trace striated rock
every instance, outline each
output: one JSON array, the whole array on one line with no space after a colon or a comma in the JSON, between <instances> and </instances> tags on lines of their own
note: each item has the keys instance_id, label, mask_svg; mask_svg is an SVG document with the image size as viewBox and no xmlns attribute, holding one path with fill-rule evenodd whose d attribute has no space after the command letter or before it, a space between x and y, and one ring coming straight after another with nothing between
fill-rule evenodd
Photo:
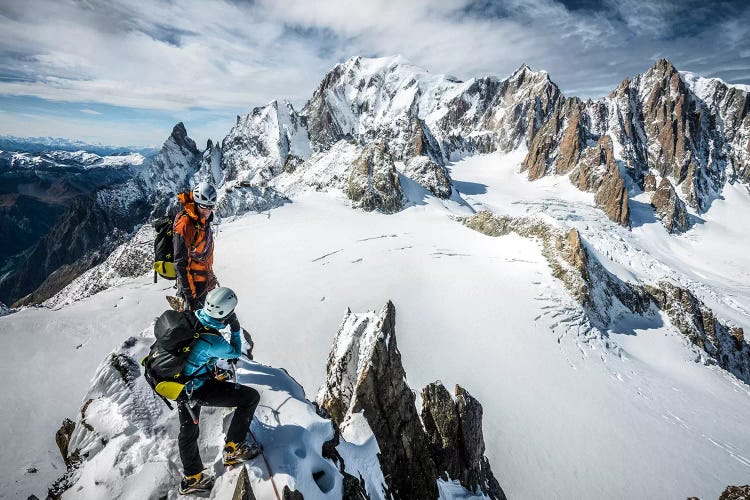
<instances>
[{"instance_id":1,"label":"striated rock","mask_svg":"<svg viewBox=\"0 0 750 500\"><path fill-rule=\"evenodd\" d=\"M436 196L440 198L446 199L450 197L452 192L452 187L450 175L445 167L434 162L429 158L425 156L419 156L409 159L406 163L404 169L403 174L415 181L423 187L427 189Z\"/></svg>"},{"instance_id":2,"label":"striated rock","mask_svg":"<svg viewBox=\"0 0 750 500\"><path fill-rule=\"evenodd\" d=\"M620 141L625 147L624 153L634 172L633 177L640 183L648 170L653 169L663 177L669 177L685 194L689 204L699 211L705 211L726 180L725 165L727 159L724 146L727 136L721 129L719 112L711 112L710 99L703 100L697 96L691 87L669 61L661 59L645 73L623 83L610 97L615 104L614 114L621 125Z\"/></svg>"},{"instance_id":3,"label":"striated rock","mask_svg":"<svg viewBox=\"0 0 750 500\"><path fill-rule=\"evenodd\" d=\"M425 432L421 425L415 404L415 395L408 386L395 336L395 306L389 301L378 315L367 315L360 317L348 311L336 337L328 362L326 383L317 397L319 405L329 413L333 421L340 426L355 414L364 414L380 449L379 460L385 482L386 496L396 498L433 499L438 497L435 466L430 456Z\"/></svg>"},{"instance_id":4,"label":"striated rock","mask_svg":"<svg viewBox=\"0 0 750 500\"><path fill-rule=\"evenodd\" d=\"M645 192L651 192L655 191L657 187L656 179L655 174L649 173L645 175L643 183L643 188Z\"/></svg>"},{"instance_id":5,"label":"striated rock","mask_svg":"<svg viewBox=\"0 0 750 500\"><path fill-rule=\"evenodd\" d=\"M750 485L743 486L728 486L718 499L720 500L750 500Z\"/></svg>"},{"instance_id":6,"label":"striated rock","mask_svg":"<svg viewBox=\"0 0 750 500\"><path fill-rule=\"evenodd\" d=\"M689 290L669 281L661 281L655 286L646 285L645 289L657 305L666 312L672 323L689 341L707 353L710 358L738 378L746 383L750 383L750 346L744 340L744 333L741 328L731 327L719 321L711 310Z\"/></svg>"},{"instance_id":7,"label":"striated rock","mask_svg":"<svg viewBox=\"0 0 750 500\"><path fill-rule=\"evenodd\" d=\"M598 139L596 146L586 149L577 168L571 173L570 179L580 190L595 192L595 203L603 209L610 219L626 227L630 225L628 201L628 193L615 160L611 138L605 135Z\"/></svg>"},{"instance_id":8,"label":"striated rock","mask_svg":"<svg viewBox=\"0 0 750 500\"><path fill-rule=\"evenodd\" d=\"M521 171L528 171L527 175L529 180L536 180L546 175L549 166L550 158L553 152L555 145L555 136L558 130L558 119L550 119L545 123L540 131L533 138L530 149L521 166Z\"/></svg>"},{"instance_id":9,"label":"striated rock","mask_svg":"<svg viewBox=\"0 0 750 500\"><path fill-rule=\"evenodd\" d=\"M361 208L368 211L378 210L387 213L395 213L403 208L404 198L393 159L384 144L371 144L366 146L360 155L353 164L349 176L346 193L352 202L353 207Z\"/></svg>"},{"instance_id":10,"label":"striated rock","mask_svg":"<svg viewBox=\"0 0 750 500\"><path fill-rule=\"evenodd\" d=\"M505 495L493 474L488 459L484 456L485 448L482 429L483 409L479 401L474 398L464 389L457 385L455 389L456 401L461 427L461 441L466 462L465 477L461 484L466 484L470 490L476 491L477 487L487 496L492 499L505 500Z\"/></svg>"},{"instance_id":11,"label":"striated rock","mask_svg":"<svg viewBox=\"0 0 750 500\"><path fill-rule=\"evenodd\" d=\"M71 419L66 418L56 433L55 440L64 462L67 467L70 467L75 460L69 454L69 450L70 438L75 428L75 424Z\"/></svg>"},{"instance_id":12,"label":"striated rock","mask_svg":"<svg viewBox=\"0 0 750 500\"><path fill-rule=\"evenodd\" d=\"M568 123L559 146L559 150L555 165L557 174L565 174L571 171L577 164L585 143L584 133L581 122L581 108L575 107L568 118Z\"/></svg>"},{"instance_id":13,"label":"striated rock","mask_svg":"<svg viewBox=\"0 0 750 500\"><path fill-rule=\"evenodd\" d=\"M690 227L688 219L688 214L685 205L678 196L668 178L662 178L658 188L652 196L651 203L656 210L657 215L669 233L681 233L687 231Z\"/></svg>"},{"instance_id":14,"label":"striated rock","mask_svg":"<svg viewBox=\"0 0 750 500\"><path fill-rule=\"evenodd\" d=\"M432 135L423 120L417 117L412 117L410 132L411 139L407 142L401 155L401 159L405 162L414 157L427 157L434 162L438 163L442 163L442 157L439 145L436 140Z\"/></svg>"},{"instance_id":15,"label":"striated rock","mask_svg":"<svg viewBox=\"0 0 750 500\"><path fill-rule=\"evenodd\" d=\"M423 389L421 394L423 403L421 417L429 443L431 455L435 463L438 474L444 479L457 479L462 477L462 464L459 437L461 431L458 410L456 405L447 389L439 381L428 385Z\"/></svg>"},{"instance_id":16,"label":"striated rock","mask_svg":"<svg viewBox=\"0 0 750 500\"><path fill-rule=\"evenodd\" d=\"M425 387L422 392L423 406L421 416L428 438L433 459L441 477L448 480L457 479L466 488L475 493L479 490L491 499L506 499L505 495L493 474L488 461L484 455L485 447L482 430L482 405L464 389L457 385L455 389L456 403L441 383L437 382Z\"/></svg>"}]
</instances>

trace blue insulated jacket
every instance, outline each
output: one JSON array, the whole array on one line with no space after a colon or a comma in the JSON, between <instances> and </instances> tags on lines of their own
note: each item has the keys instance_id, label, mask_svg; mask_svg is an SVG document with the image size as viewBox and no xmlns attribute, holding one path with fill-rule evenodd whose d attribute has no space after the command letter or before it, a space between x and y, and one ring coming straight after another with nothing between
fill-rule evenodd
<instances>
[{"instance_id":1,"label":"blue insulated jacket","mask_svg":"<svg viewBox=\"0 0 750 500\"><path fill-rule=\"evenodd\" d=\"M225 327L224 323L209 316L201 309L194 314L202 325L210 328L210 331L201 333L190 354L183 372L185 376L196 376L192 381L192 390L197 389L203 385L205 379L210 378L218 360L240 358L242 348L240 331L232 332L230 342L226 341L219 331Z\"/></svg>"}]
</instances>

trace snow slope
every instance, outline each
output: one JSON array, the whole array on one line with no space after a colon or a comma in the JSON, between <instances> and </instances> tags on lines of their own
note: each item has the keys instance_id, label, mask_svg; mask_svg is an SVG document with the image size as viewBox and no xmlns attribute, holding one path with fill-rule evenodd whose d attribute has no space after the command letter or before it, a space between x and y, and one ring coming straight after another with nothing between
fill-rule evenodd
<instances>
[{"instance_id":1,"label":"snow slope","mask_svg":"<svg viewBox=\"0 0 750 500\"><path fill-rule=\"evenodd\" d=\"M658 222L644 217L631 233L613 224L594 208L591 195L575 190L565 178L545 178L530 184L517 170L523 153L474 157L450 166L454 184L463 197L443 202L412 184L407 189L412 206L394 216L354 211L342 195L299 191L293 202L264 213L250 213L222 226L216 241L216 272L222 284L238 291L238 316L254 336L256 357L267 365L286 368L312 398L325 377L325 364L335 332L347 307L355 311L378 309L390 298L396 306L399 347L411 387L417 390L436 379L465 387L484 405L484 435L492 468L509 498L539 499L560 498L716 498L728 484L745 484L750 476L750 438L745 417L750 413L750 389L719 368L696 363L696 350L661 316L648 321L623 315L605 338L580 327L580 308L551 272L537 242L515 235L493 238L468 229L451 218L480 208L517 215L532 214L579 229L587 244L617 276L652 280L669 273L688 286L698 273L708 276L695 291L720 314L748 330L748 293L740 277L750 267L734 235L711 218L748 210L748 193L732 189L704 215L707 222L679 238L669 237ZM10 498L44 494L45 486L62 470L53 435L63 417L73 417L85 399L90 377L109 351L129 336L141 333L164 308L165 285L151 285L149 274L55 311L31 308L0 318L0 334L6 347L0 356L6 394L19 403L18 411L6 405L0 412L7 425L0 430L2 479L0 496ZM29 367L49 367L54 370L39 369L39 380L30 381ZM247 372L247 383L258 384L262 374ZM270 388L262 396L274 406ZM40 470L35 475L24 472L32 465ZM303 407L290 413L305 415Z\"/></svg>"}]
</instances>

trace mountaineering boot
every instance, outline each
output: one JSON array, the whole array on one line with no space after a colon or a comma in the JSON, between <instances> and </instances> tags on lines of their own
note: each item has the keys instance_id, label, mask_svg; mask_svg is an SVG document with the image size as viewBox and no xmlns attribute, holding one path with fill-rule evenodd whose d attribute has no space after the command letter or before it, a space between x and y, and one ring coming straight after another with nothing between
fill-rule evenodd
<instances>
[{"instance_id":1,"label":"mountaineering boot","mask_svg":"<svg viewBox=\"0 0 750 500\"><path fill-rule=\"evenodd\" d=\"M181 495L205 493L210 492L213 487L215 479L213 476L205 474L202 471L197 474L189 476L184 476L180 484L179 492Z\"/></svg>"},{"instance_id":2,"label":"mountaineering boot","mask_svg":"<svg viewBox=\"0 0 750 500\"><path fill-rule=\"evenodd\" d=\"M235 465L244 462L253 458L260 454L262 450L257 444L253 443L254 444L240 443L239 445L233 442L226 442L223 452L223 462L225 467Z\"/></svg>"}]
</instances>

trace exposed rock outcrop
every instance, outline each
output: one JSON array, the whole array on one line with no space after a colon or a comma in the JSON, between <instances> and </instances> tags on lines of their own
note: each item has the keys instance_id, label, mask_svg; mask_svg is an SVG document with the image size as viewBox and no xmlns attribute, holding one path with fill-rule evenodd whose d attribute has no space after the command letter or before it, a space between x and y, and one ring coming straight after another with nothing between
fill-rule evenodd
<instances>
[{"instance_id":1,"label":"exposed rock outcrop","mask_svg":"<svg viewBox=\"0 0 750 500\"><path fill-rule=\"evenodd\" d=\"M721 322L710 309L691 292L687 289L669 281L660 281L657 286L646 286L649 295L660 308L667 313L673 325L695 345L704 351L718 364L744 382L750 384L750 345L745 341L743 328L739 327L733 327Z\"/></svg>"},{"instance_id":2,"label":"exposed rock outcrop","mask_svg":"<svg viewBox=\"0 0 750 500\"><path fill-rule=\"evenodd\" d=\"M743 486L728 486L718 499L720 500L750 500L750 485Z\"/></svg>"},{"instance_id":3,"label":"exposed rock outcrop","mask_svg":"<svg viewBox=\"0 0 750 500\"><path fill-rule=\"evenodd\" d=\"M64 462L67 467L71 467L74 462L78 460L77 453L72 456L69 452L69 445L71 436L75 427L75 423L71 419L66 418L56 433L55 440Z\"/></svg>"},{"instance_id":4,"label":"exposed rock outcrop","mask_svg":"<svg viewBox=\"0 0 750 500\"><path fill-rule=\"evenodd\" d=\"M349 174L346 194L352 202L353 207L361 208L370 211L377 210L387 213L395 213L403 208L404 198L393 159L391 155L384 144L371 144L366 146L359 157L353 164Z\"/></svg>"},{"instance_id":5,"label":"exposed rock outcrop","mask_svg":"<svg viewBox=\"0 0 750 500\"><path fill-rule=\"evenodd\" d=\"M456 399L455 403L442 383L436 382L425 387L422 391L423 406L421 416L427 435L432 456L441 477L448 480L457 479L465 488L476 493L478 489L489 498L502 500L506 498L499 484L492 473L488 460L484 455L485 448L482 429L482 405L464 389L457 385L455 389Z\"/></svg>"},{"instance_id":6,"label":"exposed rock outcrop","mask_svg":"<svg viewBox=\"0 0 750 500\"><path fill-rule=\"evenodd\" d=\"M386 493L394 498L433 499L438 497L435 465L430 457L425 433L421 425L415 404L415 397L408 385L396 342L395 329L395 306L389 301L377 317L365 316L360 318L348 311L337 337L328 362L326 385L318 396L320 406L325 408L337 425L342 426L351 414L363 413L377 441L380 451L380 463L386 483Z\"/></svg>"},{"instance_id":7,"label":"exposed rock outcrop","mask_svg":"<svg viewBox=\"0 0 750 500\"><path fill-rule=\"evenodd\" d=\"M670 181L666 178L663 178L652 196L651 203L655 209L657 215L669 233L681 233L686 231L690 228L687 210L683 201L677 195Z\"/></svg>"},{"instance_id":8,"label":"exposed rock outcrop","mask_svg":"<svg viewBox=\"0 0 750 500\"><path fill-rule=\"evenodd\" d=\"M584 191L595 192L595 201L598 206L603 209L610 219L626 227L630 225L630 221L628 201L628 192L615 160L611 138L605 135L599 138L596 145L586 149L580 158L579 166L570 175L571 181L580 189Z\"/></svg>"},{"instance_id":9,"label":"exposed rock outcrop","mask_svg":"<svg viewBox=\"0 0 750 500\"><path fill-rule=\"evenodd\" d=\"M589 255L577 230L573 228L566 231L534 218L496 216L488 212L480 212L472 216L459 219L465 225L484 234L491 236L502 236L513 232L522 236L541 240L542 254L549 263L553 275L561 280L573 298L582 305L590 323L597 328L605 329L614 318L610 316L617 301L635 314L644 314L649 310L651 303L647 293L639 286L621 280L606 270L598 260Z\"/></svg>"},{"instance_id":10,"label":"exposed rock outcrop","mask_svg":"<svg viewBox=\"0 0 750 500\"><path fill-rule=\"evenodd\" d=\"M275 100L265 106L257 107L248 114L237 118L236 124L222 142L221 153L224 176L227 181L248 182L254 184L262 184L281 172L290 153L305 160L311 153L308 132L307 119L296 112L291 104L285 101L281 105Z\"/></svg>"},{"instance_id":11,"label":"exposed rock outcrop","mask_svg":"<svg viewBox=\"0 0 750 500\"><path fill-rule=\"evenodd\" d=\"M405 165L403 174L412 179L431 192L436 196L440 198L449 198L452 192L452 188L450 176L446 168L433 162L428 156L417 156L408 160Z\"/></svg>"},{"instance_id":12,"label":"exposed rock outcrop","mask_svg":"<svg viewBox=\"0 0 750 500\"><path fill-rule=\"evenodd\" d=\"M457 389L458 402L454 402L442 386L430 385L425 391L436 396L427 402L422 414L430 416L423 429L415 404L415 396L408 385L396 342L395 329L395 307L389 301L379 314L356 315L348 311L336 337L328 362L326 383L318 394L318 403L346 435L347 429L360 415L366 420L379 448L379 460L385 484L381 486L386 498L433 499L438 497L437 478L459 479L465 487L473 491L478 488L495 498L505 498L487 463L481 429L481 406L462 389Z\"/></svg>"},{"instance_id":13,"label":"exposed rock outcrop","mask_svg":"<svg viewBox=\"0 0 750 500\"><path fill-rule=\"evenodd\" d=\"M652 173L649 173L644 176L643 187L644 192L654 192L657 188L656 176Z\"/></svg>"}]
</instances>

